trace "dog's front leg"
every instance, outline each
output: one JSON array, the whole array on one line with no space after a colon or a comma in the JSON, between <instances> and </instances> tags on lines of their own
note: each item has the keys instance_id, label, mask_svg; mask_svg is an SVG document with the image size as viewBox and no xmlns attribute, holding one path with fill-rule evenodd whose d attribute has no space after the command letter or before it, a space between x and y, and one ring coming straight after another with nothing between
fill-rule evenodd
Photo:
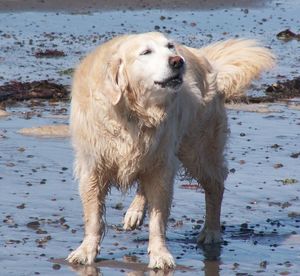
<instances>
[{"instance_id":1,"label":"dog's front leg","mask_svg":"<svg viewBox=\"0 0 300 276\"><path fill-rule=\"evenodd\" d=\"M107 193L107 186L99 180L96 171L89 174L83 172L80 177L80 181L79 185L80 190L80 194L83 207L84 219L85 231L85 235L83 240L80 246L68 256L67 260L71 263L89 264L93 263L99 251L99 244L102 237L104 233L105 227L103 219L105 205L105 197Z\"/></svg>"},{"instance_id":2,"label":"dog's front leg","mask_svg":"<svg viewBox=\"0 0 300 276\"><path fill-rule=\"evenodd\" d=\"M148 203L149 215L149 241L148 252L150 259L149 264L149 268L168 269L176 266L173 257L167 248L165 239L166 235L167 220L169 216L173 193L173 184L174 174L170 168L160 168L159 170L143 176L141 179L141 184Z\"/></svg>"}]
</instances>

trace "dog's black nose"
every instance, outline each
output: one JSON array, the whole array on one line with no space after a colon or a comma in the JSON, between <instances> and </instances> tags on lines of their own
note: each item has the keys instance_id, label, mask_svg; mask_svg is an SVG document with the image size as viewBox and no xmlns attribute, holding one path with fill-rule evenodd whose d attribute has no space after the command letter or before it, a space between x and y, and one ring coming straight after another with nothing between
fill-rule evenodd
<instances>
[{"instance_id":1,"label":"dog's black nose","mask_svg":"<svg viewBox=\"0 0 300 276\"><path fill-rule=\"evenodd\" d=\"M184 61L182 57L178 56L173 56L169 57L169 64L172 69L179 69L183 67L184 63Z\"/></svg>"}]
</instances>

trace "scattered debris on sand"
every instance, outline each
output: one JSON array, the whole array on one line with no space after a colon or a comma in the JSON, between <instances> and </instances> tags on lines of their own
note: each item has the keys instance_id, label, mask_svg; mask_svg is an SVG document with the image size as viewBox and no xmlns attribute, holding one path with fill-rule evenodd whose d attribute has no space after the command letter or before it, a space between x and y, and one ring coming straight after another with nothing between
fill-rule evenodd
<instances>
[{"instance_id":1,"label":"scattered debris on sand","mask_svg":"<svg viewBox=\"0 0 300 276\"><path fill-rule=\"evenodd\" d=\"M36 58L55 58L67 56L66 55L63 51L56 50L52 50L48 49L44 51L41 50L36 52L35 55Z\"/></svg>"},{"instance_id":2,"label":"scattered debris on sand","mask_svg":"<svg viewBox=\"0 0 300 276\"><path fill-rule=\"evenodd\" d=\"M293 98L300 97L300 77L296 77L296 78L290 80L280 81L268 86L265 91L265 96L259 97L254 97L250 96L245 100L249 103L259 103L274 102Z\"/></svg>"},{"instance_id":3,"label":"scattered debris on sand","mask_svg":"<svg viewBox=\"0 0 300 276\"><path fill-rule=\"evenodd\" d=\"M34 99L45 99L64 100L68 100L69 98L70 91L69 87L46 80L40 80L42 81L22 82L13 81L11 82L0 86L0 102L5 102L6 104L13 103L19 101L29 100ZM252 103L270 103L291 98L300 97L300 76L290 80L280 81L268 86L265 91L265 96L250 96L240 100L241 102ZM0 112L1 117L2 112Z\"/></svg>"},{"instance_id":4,"label":"scattered debris on sand","mask_svg":"<svg viewBox=\"0 0 300 276\"><path fill-rule=\"evenodd\" d=\"M293 32L288 29L285 30L280 32L275 36L279 39L285 41L289 41L293 39L300 40L300 34L297 34Z\"/></svg>"},{"instance_id":5,"label":"scattered debris on sand","mask_svg":"<svg viewBox=\"0 0 300 276\"><path fill-rule=\"evenodd\" d=\"M66 86L59 84L54 83L47 80L40 80L42 81L22 82L13 81L7 84L0 86L0 102L13 103L17 101L21 101L33 99L48 99L65 100L69 99L69 91Z\"/></svg>"},{"instance_id":6,"label":"scattered debris on sand","mask_svg":"<svg viewBox=\"0 0 300 276\"><path fill-rule=\"evenodd\" d=\"M274 100L290 98L299 97L300 95L300 77L298 77L291 80L281 81L283 82L279 81L278 82L269 86L266 90L267 97L268 96L270 96L274 98Z\"/></svg>"}]
</instances>

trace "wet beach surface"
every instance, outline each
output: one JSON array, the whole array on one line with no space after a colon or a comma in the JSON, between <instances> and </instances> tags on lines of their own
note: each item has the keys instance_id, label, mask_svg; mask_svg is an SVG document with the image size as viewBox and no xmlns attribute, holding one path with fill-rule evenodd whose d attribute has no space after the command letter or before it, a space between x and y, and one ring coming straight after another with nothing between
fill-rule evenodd
<instances>
[{"instance_id":1,"label":"wet beach surface","mask_svg":"<svg viewBox=\"0 0 300 276\"><path fill-rule=\"evenodd\" d=\"M173 205L167 234L169 247L179 267L169 275L298 275L300 267L300 100L296 98L285 101L250 105L227 105L231 131L227 152L230 172L226 185L222 213L224 243L220 246L196 247L196 239L204 219L204 194L196 185L180 178L176 179ZM20 129L48 125L68 125L69 101L55 100L33 100L25 102L1 103L5 110L0 112L0 257L1 275L125 275L155 275L154 271L147 271L147 260L148 218L140 230L126 232L121 229L123 216L134 194L134 188L126 196L114 189L107 198L107 216L108 231L103 241L99 261L95 267L69 266L63 261L70 251L78 246L83 236L82 210L76 183L72 175L73 154L68 137L41 137L21 134ZM299 57L300 41L294 39L287 41L277 39L276 34L288 28L300 33L300 1L267 1L261 6L230 6L217 9L180 9L167 11L158 9L106 11L34 11L19 12L3 11L0 15L0 85L13 81L27 82L45 80L69 86L73 68L83 56L97 45L118 34L158 30L187 45L197 47L222 39L237 37L255 38L273 50L278 59L278 65L249 88L249 95L264 96L265 88L276 82L299 77Z\"/></svg>"},{"instance_id":2,"label":"wet beach surface","mask_svg":"<svg viewBox=\"0 0 300 276\"><path fill-rule=\"evenodd\" d=\"M150 1L142 0L129 0L125 1L121 0L99 0L101 1L87 0L83 1L79 0L66 0L62 1L56 0L47 1L43 0L14 0L12 1L0 0L0 11L62 11L85 11L114 10L118 10L127 9L131 10L150 9L172 9L187 10L202 9L219 8L242 7L262 7L265 3L271 1L269 0L211 0L210 1L204 0L191 0L187 1L175 0L154 0Z\"/></svg>"}]
</instances>

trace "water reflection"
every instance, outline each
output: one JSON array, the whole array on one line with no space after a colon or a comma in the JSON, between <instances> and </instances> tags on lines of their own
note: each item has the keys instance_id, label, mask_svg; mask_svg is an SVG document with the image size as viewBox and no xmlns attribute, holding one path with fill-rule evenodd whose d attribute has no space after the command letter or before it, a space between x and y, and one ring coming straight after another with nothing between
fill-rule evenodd
<instances>
[{"instance_id":1,"label":"water reflection","mask_svg":"<svg viewBox=\"0 0 300 276\"><path fill-rule=\"evenodd\" d=\"M215 261L219 260L222 252L222 248L221 244L204 244L202 245L198 245L198 250L200 251L199 253L203 255L205 259L205 261Z\"/></svg>"},{"instance_id":2,"label":"water reflection","mask_svg":"<svg viewBox=\"0 0 300 276\"><path fill-rule=\"evenodd\" d=\"M72 270L79 276L102 276L104 275L101 271L99 267L93 266L81 265L77 265L79 266L72 266ZM171 270L167 271L157 270L149 270L146 268L145 270L137 271L133 271L127 272L129 271L124 272L124 275L129 276L173 276L175 271Z\"/></svg>"},{"instance_id":3,"label":"water reflection","mask_svg":"<svg viewBox=\"0 0 300 276\"><path fill-rule=\"evenodd\" d=\"M220 264L220 257L222 252L222 248L221 244L208 244L206 245L202 245L198 247L199 250L205 258L203 262L204 262L204 275L207 276L219 276Z\"/></svg>"},{"instance_id":4,"label":"water reflection","mask_svg":"<svg viewBox=\"0 0 300 276\"><path fill-rule=\"evenodd\" d=\"M214 261L210 261L206 260L204 262L204 275L207 276L219 276L220 265L220 261L218 260Z\"/></svg>"},{"instance_id":5,"label":"water reflection","mask_svg":"<svg viewBox=\"0 0 300 276\"><path fill-rule=\"evenodd\" d=\"M146 272L139 271L141 272L136 271L130 272L129 272L124 275L129 276L147 276L145 275L150 276L172 276L174 275L174 271L173 270L171 271L163 271L159 270L155 271L154 270L150 270Z\"/></svg>"},{"instance_id":6,"label":"water reflection","mask_svg":"<svg viewBox=\"0 0 300 276\"><path fill-rule=\"evenodd\" d=\"M110 267L115 269L119 269L119 271L124 271L124 275L129 276L171 276L175 275L174 271L178 271L186 272L188 276L193 272L195 272L195 269L182 265L177 265L176 270L160 271L162 270L152 270L148 269L147 264L140 262L139 258L135 256L130 255L126 255L123 257L123 261L99 259L95 265L92 266L74 265L70 268L80 276L100 276L104 275L101 271L100 267ZM202 245L198 247L199 256L204 256L203 262L204 266L202 270L205 276L219 276L220 264L220 257L222 252L222 248L221 244L214 244L212 245ZM199 264L200 266L200 259Z\"/></svg>"},{"instance_id":7,"label":"water reflection","mask_svg":"<svg viewBox=\"0 0 300 276\"><path fill-rule=\"evenodd\" d=\"M94 266L82 265L75 265L77 266L72 266L72 270L77 273L78 276L103 276L99 267Z\"/></svg>"},{"instance_id":8,"label":"water reflection","mask_svg":"<svg viewBox=\"0 0 300 276\"><path fill-rule=\"evenodd\" d=\"M146 264L130 262L131 263L114 261L109 261L110 264L102 261L104 263L99 262L98 266L99 265L108 266L112 268L124 270L124 275L129 276L171 276L175 275L174 271L179 270L188 274L189 276L191 272L195 272L193 268L178 265L175 270L164 271L160 270L149 270ZM203 262L204 266L202 270L205 276L219 276L220 265L221 245L206 245L199 248L205 258ZM73 271L77 273L77 275L82 276L100 276L104 275L99 267L95 266L87 266L77 265L71 267Z\"/></svg>"}]
</instances>

